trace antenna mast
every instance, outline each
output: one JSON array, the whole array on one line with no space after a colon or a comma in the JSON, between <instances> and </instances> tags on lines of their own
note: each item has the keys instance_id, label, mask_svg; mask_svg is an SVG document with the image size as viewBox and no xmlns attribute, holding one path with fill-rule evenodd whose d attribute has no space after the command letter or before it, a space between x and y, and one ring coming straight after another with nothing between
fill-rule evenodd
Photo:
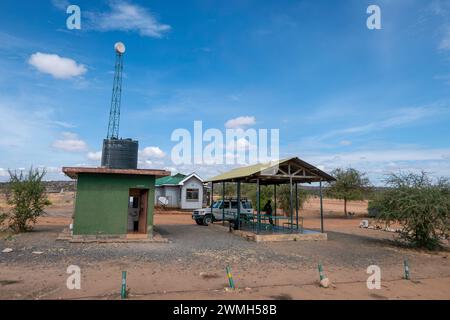
<instances>
[{"instance_id":1,"label":"antenna mast","mask_svg":"<svg viewBox=\"0 0 450 320\"><path fill-rule=\"evenodd\" d=\"M110 114L108 129L107 139L119 139L120 112L121 106L122 84L123 64L123 56L125 52L125 45L120 42L115 44L116 59L115 64L115 70L111 103Z\"/></svg>"}]
</instances>

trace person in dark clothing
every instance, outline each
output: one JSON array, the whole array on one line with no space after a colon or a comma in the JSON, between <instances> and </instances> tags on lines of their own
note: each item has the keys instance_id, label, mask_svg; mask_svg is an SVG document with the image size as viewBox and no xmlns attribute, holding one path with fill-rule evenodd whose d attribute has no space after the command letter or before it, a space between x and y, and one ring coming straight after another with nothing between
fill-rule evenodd
<instances>
[{"instance_id":1,"label":"person in dark clothing","mask_svg":"<svg viewBox=\"0 0 450 320\"><path fill-rule=\"evenodd\" d=\"M263 210L268 217L269 215L269 222L272 226L273 225L272 212L271 200L268 200L266 204L263 209Z\"/></svg>"}]
</instances>

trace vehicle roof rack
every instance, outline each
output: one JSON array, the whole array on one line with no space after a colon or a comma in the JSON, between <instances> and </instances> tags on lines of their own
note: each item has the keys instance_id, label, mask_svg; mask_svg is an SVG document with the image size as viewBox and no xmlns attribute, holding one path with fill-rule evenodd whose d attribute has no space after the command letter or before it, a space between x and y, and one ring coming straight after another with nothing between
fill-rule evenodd
<instances>
[{"instance_id":1,"label":"vehicle roof rack","mask_svg":"<svg viewBox=\"0 0 450 320\"><path fill-rule=\"evenodd\" d=\"M227 198L227 197L223 200L233 201L237 201L237 198ZM246 197L241 197L240 201L241 200L242 201L246 201L250 200ZM221 198L219 199L217 200L220 201L223 199Z\"/></svg>"}]
</instances>

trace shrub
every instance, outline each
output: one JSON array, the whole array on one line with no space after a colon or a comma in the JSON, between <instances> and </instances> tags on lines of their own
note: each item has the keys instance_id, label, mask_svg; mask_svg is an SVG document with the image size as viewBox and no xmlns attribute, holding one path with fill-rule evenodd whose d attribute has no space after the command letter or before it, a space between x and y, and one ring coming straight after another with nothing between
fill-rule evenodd
<instances>
[{"instance_id":1,"label":"shrub","mask_svg":"<svg viewBox=\"0 0 450 320\"><path fill-rule=\"evenodd\" d=\"M0 231L4 222L7 218L7 214L5 213L1 213L0 211Z\"/></svg>"},{"instance_id":2,"label":"shrub","mask_svg":"<svg viewBox=\"0 0 450 320\"><path fill-rule=\"evenodd\" d=\"M51 204L45 192L45 187L42 181L46 173L45 170L41 171L31 168L26 175L23 172L17 173L17 171L9 171L10 179L7 194L7 201L12 207L8 222L9 228L16 232L24 232L32 230L37 218L44 213L44 208Z\"/></svg>"},{"instance_id":3,"label":"shrub","mask_svg":"<svg viewBox=\"0 0 450 320\"><path fill-rule=\"evenodd\" d=\"M386 180L387 184L390 188L377 195L374 200L369 203L369 208L378 212L378 219L384 221L389 225L393 223L399 223L402 227L401 238L414 246L432 249L439 247L440 243L440 237L446 237L449 229L450 209L450 180L442 178L435 182L424 172L417 174L413 173L399 174L390 174Z\"/></svg>"}]
</instances>

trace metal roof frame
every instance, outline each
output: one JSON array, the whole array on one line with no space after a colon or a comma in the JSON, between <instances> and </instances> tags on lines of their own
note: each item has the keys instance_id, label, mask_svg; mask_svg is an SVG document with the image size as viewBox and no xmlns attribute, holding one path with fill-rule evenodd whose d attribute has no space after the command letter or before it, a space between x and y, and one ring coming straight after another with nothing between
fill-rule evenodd
<instances>
[{"instance_id":1,"label":"metal roof frame","mask_svg":"<svg viewBox=\"0 0 450 320\"><path fill-rule=\"evenodd\" d=\"M289 183L292 178L292 182L297 183L330 182L335 181L334 177L314 166L296 157L286 159L263 164L258 164L246 167L237 168L207 180L207 182L217 183L224 182L233 182L254 183L258 182L263 185L276 185Z\"/></svg>"}]
</instances>

